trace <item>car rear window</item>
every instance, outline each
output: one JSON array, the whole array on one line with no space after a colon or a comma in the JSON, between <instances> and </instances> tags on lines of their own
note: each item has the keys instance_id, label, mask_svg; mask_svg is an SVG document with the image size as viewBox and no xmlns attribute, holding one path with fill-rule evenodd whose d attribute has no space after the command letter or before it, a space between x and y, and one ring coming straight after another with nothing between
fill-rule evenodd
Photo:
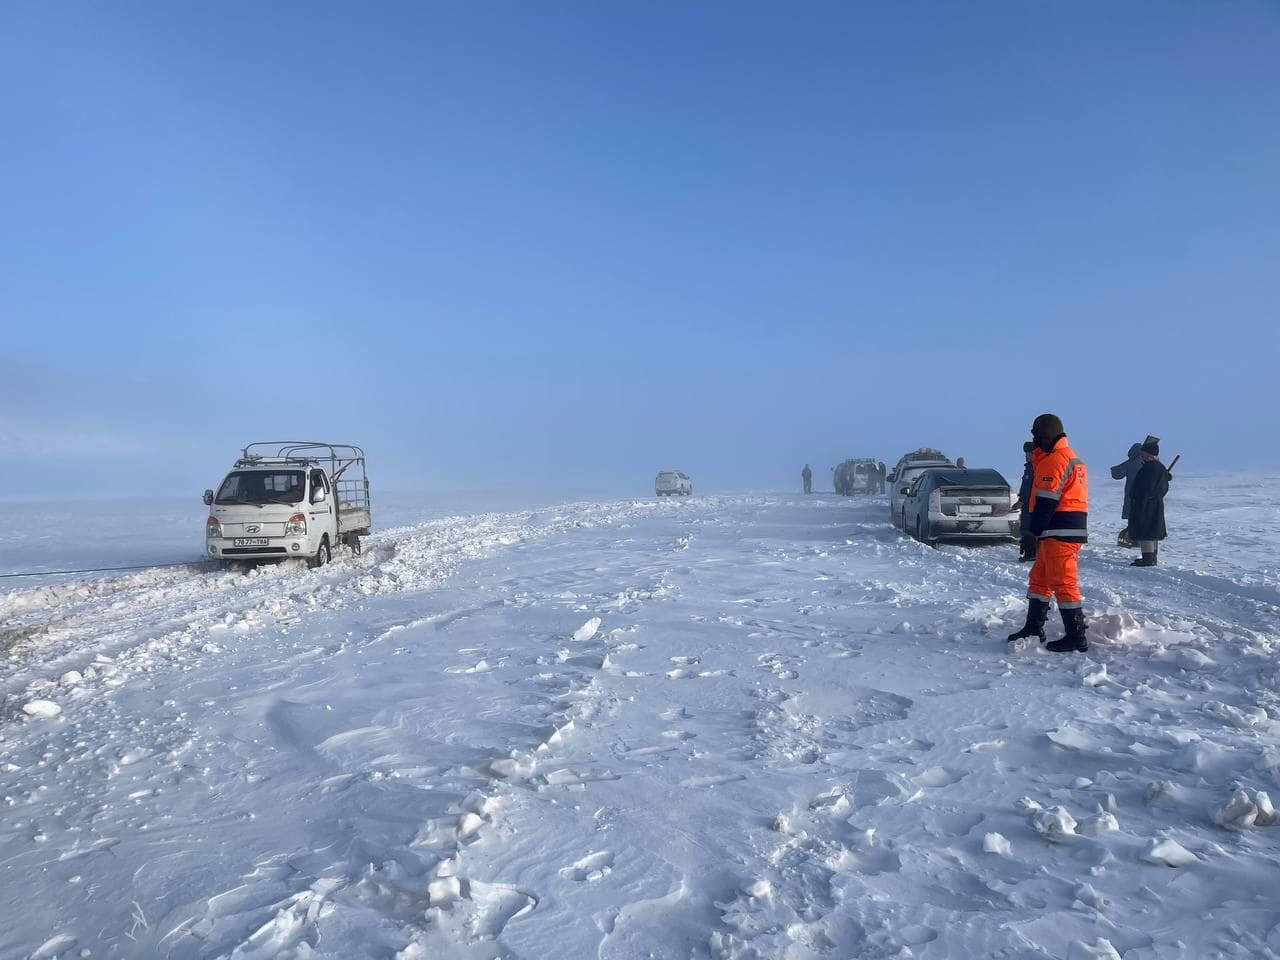
<instances>
[{"instance_id":1,"label":"car rear window","mask_svg":"<svg viewBox=\"0 0 1280 960\"><path fill-rule=\"evenodd\" d=\"M939 485L950 486L1008 486L1007 480L995 469L935 469L931 473Z\"/></svg>"}]
</instances>

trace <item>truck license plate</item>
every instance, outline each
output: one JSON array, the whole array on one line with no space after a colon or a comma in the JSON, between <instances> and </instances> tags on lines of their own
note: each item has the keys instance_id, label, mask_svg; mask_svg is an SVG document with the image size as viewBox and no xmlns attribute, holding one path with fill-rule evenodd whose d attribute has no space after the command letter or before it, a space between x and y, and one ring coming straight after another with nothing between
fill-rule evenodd
<instances>
[{"instance_id":1,"label":"truck license plate","mask_svg":"<svg viewBox=\"0 0 1280 960\"><path fill-rule=\"evenodd\" d=\"M235 538L232 544L236 547L268 546L269 542L268 538Z\"/></svg>"},{"instance_id":2,"label":"truck license plate","mask_svg":"<svg viewBox=\"0 0 1280 960\"><path fill-rule=\"evenodd\" d=\"M982 515L992 513L992 505L970 505L960 504L957 509L960 515Z\"/></svg>"}]
</instances>

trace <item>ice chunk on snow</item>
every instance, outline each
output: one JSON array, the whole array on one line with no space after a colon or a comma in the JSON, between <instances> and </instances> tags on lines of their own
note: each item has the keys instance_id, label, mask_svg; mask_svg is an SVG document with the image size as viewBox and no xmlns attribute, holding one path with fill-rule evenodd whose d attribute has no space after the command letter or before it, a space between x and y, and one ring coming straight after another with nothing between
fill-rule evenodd
<instances>
[{"instance_id":1,"label":"ice chunk on snow","mask_svg":"<svg viewBox=\"0 0 1280 960\"><path fill-rule=\"evenodd\" d=\"M592 617L579 627L573 635L574 642L584 642L593 638L598 631L602 621L600 617Z\"/></svg>"},{"instance_id":2,"label":"ice chunk on snow","mask_svg":"<svg viewBox=\"0 0 1280 960\"><path fill-rule=\"evenodd\" d=\"M1254 793L1242 788L1236 791L1231 800L1214 815L1214 822L1225 828L1235 830L1244 830L1254 826L1269 826L1277 823L1277 814L1267 792L1261 790Z\"/></svg>"},{"instance_id":3,"label":"ice chunk on snow","mask_svg":"<svg viewBox=\"0 0 1280 960\"><path fill-rule=\"evenodd\" d=\"M69 934L59 934L47 940L29 956L30 960L50 960L72 949L77 943L77 938Z\"/></svg>"},{"instance_id":4,"label":"ice chunk on snow","mask_svg":"<svg viewBox=\"0 0 1280 960\"><path fill-rule=\"evenodd\" d=\"M1214 815L1214 821L1225 829L1242 830L1252 827L1256 822L1258 811L1255 804L1244 790L1239 790L1233 796L1229 802Z\"/></svg>"},{"instance_id":5,"label":"ice chunk on snow","mask_svg":"<svg viewBox=\"0 0 1280 960\"><path fill-rule=\"evenodd\" d=\"M46 719L58 716L62 711L61 707L52 701L44 699L35 699L25 704L22 709L28 715L35 718Z\"/></svg>"},{"instance_id":6,"label":"ice chunk on snow","mask_svg":"<svg viewBox=\"0 0 1280 960\"><path fill-rule=\"evenodd\" d=\"M1011 844L1003 835L997 832L990 832L985 834L983 844L983 848L985 852L1002 856L1009 856L1011 853Z\"/></svg>"},{"instance_id":7,"label":"ice chunk on snow","mask_svg":"<svg viewBox=\"0 0 1280 960\"><path fill-rule=\"evenodd\" d=\"M484 819L475 813L468 812L461 817L458 824L457 831L459 838L466 838L475 834L484 825Z\"/></svg>"},{"instance_id":8,"label":"ice chunk on snow","mask_svg":"<svg viewBox=\"0 0 1280 960\"><path fill-rule=\"evenodd\" d=\"M1081 941L1073 941L1068 948L1067 960L1122 960L1121 956L1116 950L1109 940L1100 937L1092 944L1088 944Z\"/></svg>"},{"instance_id":9,"label":"ice chunk on snow","mask_svg":"<svg viewBox=\"0 0 1280 960\"><path fill-rule=\"evenodd\" d=\"M1027 818L1028 823L1034 831L1049 842L1060 843L1070 842L1078 838L1076 820L1064 807L1058 806L1051 809L1044 809L1038 802L1024 797L1015 804Z\"/></svg>"},{"instance_id":10,"label":"ice chunk on snow","mask_svg":"<svg viewBox=\"0 0 1280 960\"><path fill-rule=\"evenodd\" d=\"M69 670L60 676L60 683L67 686L73 686L83 682L83 676L79 671L73 670Z\"/></svg>"},{"instance_id":11,"label":"ice chunk on snow","mask_svg":"<svg viewBox=\"0 0 1280 960\"><path fill-rule=\"evenodd\" d=\"M430 906L437 907L450 903L459 898L461 894L461 887L460 880L454 876L447 876L431 881L428 885L428 897Z\"/></svg>"},{"instance_id":12,"label":"ice chunk on snow","mask_svg":"<svg viewBox=\"0 0 1280 960\"><path fill-rule=\"evenodd\" d=\"M1099 910L1104 909L1108 904L1106 898L1088 883L1083 883L1074 890L1073 895L1076 901Z\"/></svg>"},{"instance_id":13,"label":"ice chunk on snow","mask_svg":"<svg viewBox=\"0 0 1280 960\"><path fill-rule=\"evenodd\" d=\"M1077 672L1081 677L1083 685L1095 687L1104 683L1109 679L1105 664L1096 664L1086 661Z\"/></svg>"},{"instance_id":14,"label":"ice chunk on snow","mask_svg":"<svg viewBox=\"0 0 1280 960\"><path fill-rule=\"evenodd\" d=\"M1269 718L1267 712L1259 707L1248 709L1240 709L1215 700L1206 702L1203 707L1205 712L1217 718L1224 723L1242 729L1250 729L1265 724Z\"/></svg>"},{"instance_id":15,"label":"ice chunk on snow","mask_svg":"<svg viewBox=\"0 0 1280 960\"><path fill-rule=\"evenodd\" d=\"M1214 661L1198 649L1188 646L1184 646L1177 649L1174 655L1174 661L1183 669L1195 671L1213 665Z\"/></svg>"},{"instance_id":16,"label":"ice chunk on snow","mask_svg":"<svg viewBox=\"0 0 1280 960\"><path fill-rule=\"evenodd\" d=\"M1099 809L1097 815L1092 817L1080 824L1079 831L1082 835L1097 836L1107 832L1115 832L1119 830L1119 824L1117 818L1109 812Z\"/></svg>"},{"instance_id":17,"label":"ice chunk on snow","mask_svg":"<svg viewBox=\"0 0 1280 960\"><path fill-rule=\"evenodd\" d=\"M1258 808L1259 814L1257 820L1258 825L1275 825L1280 819L1267 791L1257 791L1254 795L1254 801Z\"/></svg>"},{"instance_id":18,"label":"ice chunk on snow","mask_svg":"<svg viewBox=\"0 0 1280 960\"><path fill-rule=\"evenodd\" d=\"M1043 810L1031 817L1031 825L1034 830L1050 842L1064 842L1076 836L1077 823L1070 813L1061 805L1048 810Z\"/></svg>"},{"instance_id":19,"label":"ice chunk on snow","mask_svg":"<svg viewBox=\"0 0 1280 960\"><path fill-rule=\"evenodd\" d=\"M489 768L491 773L495 776L508 779L518 779L530 776L536 768L536 762L523 759L518 756L496 760L490 763Z\"/></svg>"},{"instance_id":20,"label":"ice chunk on snow","mask_svg":"<svg viewBox=\"0 0 1280 960\"><path fill-rule=\"evenodd\" d=\"M1175 840L1168 838L1157 838L1152 840L1150 847L1141 854L1140 858L1145 862L1172 867L1178 867L1187 866L1198 862L1195 856Z\"/></svg>"}]
</instances>

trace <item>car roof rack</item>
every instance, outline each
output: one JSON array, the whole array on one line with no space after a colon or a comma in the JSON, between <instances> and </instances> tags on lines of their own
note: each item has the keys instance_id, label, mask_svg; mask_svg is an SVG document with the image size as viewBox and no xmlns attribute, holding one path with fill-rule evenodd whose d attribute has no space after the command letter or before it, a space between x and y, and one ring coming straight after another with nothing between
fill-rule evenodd
<instances>
[{"instance_id":1,"label":"car roof rack","mask_svg":"<svg viewBox=\"0 0 1280 960\"><path fill-rule=\"evenodd\" d=\"M248 444L243 448L241 457L235 464L235 468L261 466L299 466L328 463L330 480L337 480L351 465L358 464L363 475L365 455L361 447L351 444L304 441L261 441Z\"/></svg>"}]
</instances>

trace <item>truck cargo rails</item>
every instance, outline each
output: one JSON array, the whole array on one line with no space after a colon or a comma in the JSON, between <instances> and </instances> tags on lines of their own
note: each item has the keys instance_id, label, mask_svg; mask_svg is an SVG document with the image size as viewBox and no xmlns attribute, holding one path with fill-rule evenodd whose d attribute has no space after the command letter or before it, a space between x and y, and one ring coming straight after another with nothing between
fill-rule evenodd
<instances>
[{"instance_id":1,"label":"truck cargo rails","mask_svg":"<svg viewBox=\"0 0 1280 960\"><path fill-rule=\"evenodd\" d=\"M361 550L360 537L371 533L371 506L364 451L359 446L319 442L273 441L247 444L216 492L206 489L203 502L211 508L206 523L206 552L210 558L223 561L268 560L304 557L313 568L330 562L334 549L341 544L357 555Z\"/></svg>"}]
</instances>

